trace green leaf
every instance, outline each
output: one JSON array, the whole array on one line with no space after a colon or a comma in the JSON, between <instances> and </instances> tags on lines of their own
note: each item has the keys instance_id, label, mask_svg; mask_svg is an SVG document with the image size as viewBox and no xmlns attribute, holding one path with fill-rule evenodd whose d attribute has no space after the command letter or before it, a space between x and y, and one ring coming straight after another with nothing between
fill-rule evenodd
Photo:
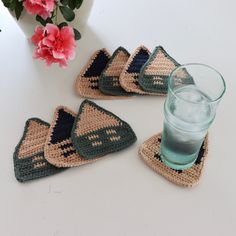
<instances>
[{"instance_id":1,"label":"green leaf","mask_svg":"<svg viewBox=\"0 0 236 236\"><path fill-rule=\"evenodd\" d=\"M4 5L9 3L11 1L9 0L2 0L2 1Z\"/></svg>"},{"instance_id":2,"label":"green leaf","mask_svg":"<svg viewBox=\"0 0 236 236\"><path fill-rule=\"evenodd\" d=\"M14 11L17 19L18 20L23 10L23 1L13 0L2 0L3 3L5 7L7 7L10 11Z\"/></svg>"},{"instance_id":3,"label":"green leaf","mask_svg":"<svg viewBox=\"0 0 236 236\"><path fill-rule=\"evenodd\" d=\"M17 20L19 19L21 14L23 10L23 2L22 1L20 2L17 0L16 0L15 13Z\"/></svg>"},{"instance_id":4,"label":"green leaf","mask_svg":"<svg viewBox=\"0 0 236 236\"><path fill-rule=\"evenodd\" d=\"M51 18L47 18L46 21L46 23L53 23L52 19Z\"/></svg>"},{"instance_id":5,"label":"green leaf","mask_svg":"<svg viewBox=\"0 0 236 236\"><path fill-rule=\"evenodd\" d=\"M5 7L10 9L11 11L10 6L11 6L10 2L5 2L4 5Z\"/></svg>"},{"instance_id":6,"label":"green leaf","mask_svg":"<svg viewBox=\"0 0 236 236\"><path fill-rule=\"evenodd\" d=\"M76 4L76 8L79 9L81 6L83 2L83 0L75 0Z\"/></svg>"},{"instance_id":7,"label":"green leaf","mask_svg":"<svg viewBox=\"0 0 236 236\"><path fill-rule=\"evenodd\" d=\"M59 8L62 14L66 21L73 21L75 17L75 13L70 8L63 6L59 6Z\"/></svg>"},{"instance_id":8,"label":"green leaf","mask_svg":"<svg viewBox=\"0 0 236 236\"><path fill-rule=\"evenodd\" d=\"M37 15L36 17L36 21L40 22L44 27L47 23L41 16Z\"/></svg>"},{"instance_id":9,"label":"green leaf","mask_svg":"<svg viewBox=\"0 0 236 236\"><path fill-rule=\"evenodd\" d=\"M17 1L15 0L13 0L11 1L10 2L9 8L11 11L15 11L17 3Z\"/></svg>"},{"instance_id":10,"label":"green leaf","mask_svg":"<svg viewBox=\"0 0 236 236\"><path fill-rule=\"evenodd\" d=\"M68 5L70 9L74 10L76 6L76 0L68 0Z\"/></svg>"},{"instance_id":11,"label":"green leaf","mask_svg":"<svg viewBox=\"0 0 236 236\"><path fill-rule=\"evenodd\" d=\"M75 37L75 40L77 40L81 39L81 35L79 31L77 29L73 28Z\"/></svg>"},{"instance_id":12,"label":"green leaf","mask_svg":"<svg viewBox=\"0 0 236 236\"><path fill-rule=\"evenodd\" d=\"M58 26L60 29L65 26L67 26L69 25L65 22L63 22L58 25Z\"/></svg>"},{"instance_id":13,"label":"green leaf","mask_svg":"<svg viewBox=\"0 0 236 236\"><path fill-rule=\"evenodd\" d=\"M11 2L11 0L2 0L3 3L5 7L10 8Z\"/></svg>"},{"instance_id":14,"label":"green leaf","mask_svg":"<svg viewBox=\"0 0 236 236\"><path fill-rule=\"evenodd\" d=\"M68 4L68 0L62 0L60 1L62 5L67 6Z\"/></svg>"},{"instance_id":15,"label":"green leaf","mask_svg":"<svg viewBox=\"0 0 236 236\"><path fill-rule=\"evenodd\" d=\"M36 21L40 22L44 27L47 23L53 23L52 19L51 18L47 18L45 21L41 16L37 15L36 17Z\"/></svg>"}]
</instances>

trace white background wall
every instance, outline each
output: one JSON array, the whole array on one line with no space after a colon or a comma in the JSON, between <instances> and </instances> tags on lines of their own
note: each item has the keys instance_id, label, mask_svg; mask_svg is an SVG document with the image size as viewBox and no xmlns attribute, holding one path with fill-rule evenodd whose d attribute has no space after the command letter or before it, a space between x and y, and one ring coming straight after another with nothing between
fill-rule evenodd
<instances>
[{"instance_id":1,"label":"white background wall","mask_svg":"<svg viewBox=\"0 0 236 236\"><path fill-rule=\"evenodd\" d=\"M0 235L9 236L88 236L95 235L108 236L134 235L138 236L195 235L235 235L236 207L236 160L235 155L236 75L235 71L236 43L236 16L235 12L236 4L234 0L178 0L150 0L144 1L128 0L96 0L88 24L87 29L78 45L76 60L72 62L65 71L55 66L47 69L42 62L32 60L32 48L6 10L0 6L0 76L0 231ZM72 169L58 175L25 184L18 183L14 178L12 156L14 149L22 134L25 120L30 117L39 117L50 123L55 107L61 104L77 111L82 99L75 95L73 87L76 76L91 54L100 47L105 47L112 53L119 45L126 47L130 52L143 43L152 50L157 45L162 45L179 63L199 62L211 65L222 73L227 83L227 92L218 110L217 117L210 130L210 145L209 156L200 185L192 189L184 189L171 184L148 168L137 155L138 146L149 137L162 130L164 98L154 97L141 97L120 101L98 101L97 103L110 110L128 122L136 132L138 141L133 147L91 165Z\"/></svg>"}]
</instances>

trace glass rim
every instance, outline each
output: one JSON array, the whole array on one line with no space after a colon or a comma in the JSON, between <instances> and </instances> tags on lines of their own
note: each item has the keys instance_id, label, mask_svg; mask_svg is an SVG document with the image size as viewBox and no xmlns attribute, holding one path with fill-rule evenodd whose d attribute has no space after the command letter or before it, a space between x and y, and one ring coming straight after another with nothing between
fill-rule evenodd
<instances>
[{"instance_id":1,"label":"glass rim","mask_svg":"<svg viewBox=\"0 0 236 236\"><path fill-rule=\"evenodd\" d=\"M182 68L185 68L191 66L201 66L212 70L217 74L218 74L223 83L223 90L219 96L215 99L207 103L209 103L209 104L218 102L223 96L226 90L226 84L224 79L220 72L217 71L217 70L210 66L202 63L185 63L187 64L183 64L175 68L170 74L168 80L168 88L171 92L176 98L184 101L189 103L196 104L200 104L200 102L195 102L189 101L177 95L172 89L170 85L170 81L173 76L173 74L177 71Z\"/></svg>"}]
</instances>

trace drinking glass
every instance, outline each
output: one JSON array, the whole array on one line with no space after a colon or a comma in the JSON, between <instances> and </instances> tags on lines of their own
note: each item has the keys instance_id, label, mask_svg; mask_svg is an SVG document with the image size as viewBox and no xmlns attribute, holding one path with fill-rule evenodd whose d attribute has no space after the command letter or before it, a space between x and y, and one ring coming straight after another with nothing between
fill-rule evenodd
<instances>
[{"instance_id":1,"label":"drinking glass","mask_svg":"<svg viewBox=\"0 0 236 236\"><path fill-rule=\"evenodd\" d=\"M221 74L211 67L203 64L188 64L177 67L170 75L168 81L168 93L164 107L164 125L160 150L162 161L172 169L181 170L191 168L197 158L200 149L209 128L215 117L217 105L218 105L226 89L225 82Z\"/></svg>"}]
</instances>

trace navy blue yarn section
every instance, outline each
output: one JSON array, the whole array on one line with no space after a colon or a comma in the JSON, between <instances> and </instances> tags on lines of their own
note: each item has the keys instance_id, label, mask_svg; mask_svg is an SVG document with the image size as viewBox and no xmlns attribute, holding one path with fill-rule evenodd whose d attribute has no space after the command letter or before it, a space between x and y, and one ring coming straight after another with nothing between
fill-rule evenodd
<instances>
[{"instance_id":1,"label":"navy blue yarn section","mask_svg":"<svg viewBox=\"0 0 236 236\"><path fill-rule=\"evenodd\" d=\"M86 77L95 77L100 76L102 72L105 68L109 60L108 56L102 51L100 51L90 67L89 68L84 75Z\"/></svg>"},{"instance_id":2,"label":"navy blue yarn section","mask_svg":"<svg viewBox=\"0 0 236 236\"><path fill-rule=\"evenodd\" d=\"M134 76L135 81L133 81L134 84L138 86L139 86L138 80L138 76Z\"/></svg>"},{"instance_id":3,"label":"navy blue yarn section","mask_svg":"<svg viewBox=\"0 0 236 236\"><path fill-rule=\"evenodd\" d=\"M61 149L65 149L73 147L73 144L71 143L67 144L69 143L62 145L61 144Z\"/></svg>"},{"instance_id":4,"label":"navy blue yarn section","mask_svg":"<svg viewBox=\"0 0 236 236\"><path fill-rule=\"evenodd\" d=\"M92 89L96 89L94 90L99 89L99 86L97 85L91 85L90 88Z\"/></svg>"},{"instance_id":5,"label":"navy blue yarn section","mask_svg":"<svg viewBox=\"0 0 236 236\"><path fill-rule=\"evenodd\" d=\"M197 158L194 164L198 165L200 164L203 157L204 152L205 150L203 146L204 146L204 142L201 147ZM155 157L162 162L162 161L159 155L157 154L155 154ZM175 171L179 173L181 173L184 171L180 170L178 170L172 169ZM161 142L161 140L159 137L158 142Z\"/></svg>"},{"instance_id":6,"label":"navy blue yarn section","mask_svg":"<svg viewBox=\"0 0 236 236\"><path fill-rule=\"evenodd\" d=\"M71 150L67 152L63 153L63 154L65 158L71 155L76 153L75 149L73 150Z\"/></svg>"},{"instance_id":7,"label":"navy blue yarn section","mask_svg":"<svg viewBox=\"0 0 236 236\"><path fill-rule=\"evenodd\" d=\"M155 154L155 159L156 157L159 161L163 162L162 161L160 157L159 154ZM179 170L171 169L179 173L182 173L184 171L180 170Z\"/></svg>"},{"instance_id":8,"label":"navy blue yarn section","mask_svg":"<svg viewBox=\"0 0 236 236\"><path fill-rule=\"evenodd\" d=\"M136 55L130 65L127 71L129 73L139 73L141 69L141 68L144 64L149 58L149 54L146 50L142 49L136 54Z\"/></svg>"},{"instance_id":9,"label":"navy blue yarn section","mask_svg":"<svg viewBox=\"0 0 236 236\"><path fill-rule=\"evenodd\" d=\"M204 141L201 147L197 158L195 162L195 164L200 164L203 157L203 156L205 149L203 148L204 144Z\"/></svg>"},{"instance_id":10,"label":"navy blue yarn section","mask_svg":"<svg viewBox=\"0 0 236 236\"><path fill-rule=\"evenodd\" d=\"M66 152L63 152L64 157L67 157L71 155L76 153L76 150L73 148L73 149ZM72 141L71 143L62 145L60 148L63 150L69 148L73 147L73 146Z\"/></svg>"},{"instance_id":11,"label":"navy blue yarn section","mask_svg":"<svg viewBox=\"0 0 236 236\"><path fill-rule=\"evenodd\" d=\"M61 110L58 111L58 118L51 137L51 143L54 144L55 144L71 137L71 132L75 118L70 114L61 109Z\"/></svg>"}]
</instances>

